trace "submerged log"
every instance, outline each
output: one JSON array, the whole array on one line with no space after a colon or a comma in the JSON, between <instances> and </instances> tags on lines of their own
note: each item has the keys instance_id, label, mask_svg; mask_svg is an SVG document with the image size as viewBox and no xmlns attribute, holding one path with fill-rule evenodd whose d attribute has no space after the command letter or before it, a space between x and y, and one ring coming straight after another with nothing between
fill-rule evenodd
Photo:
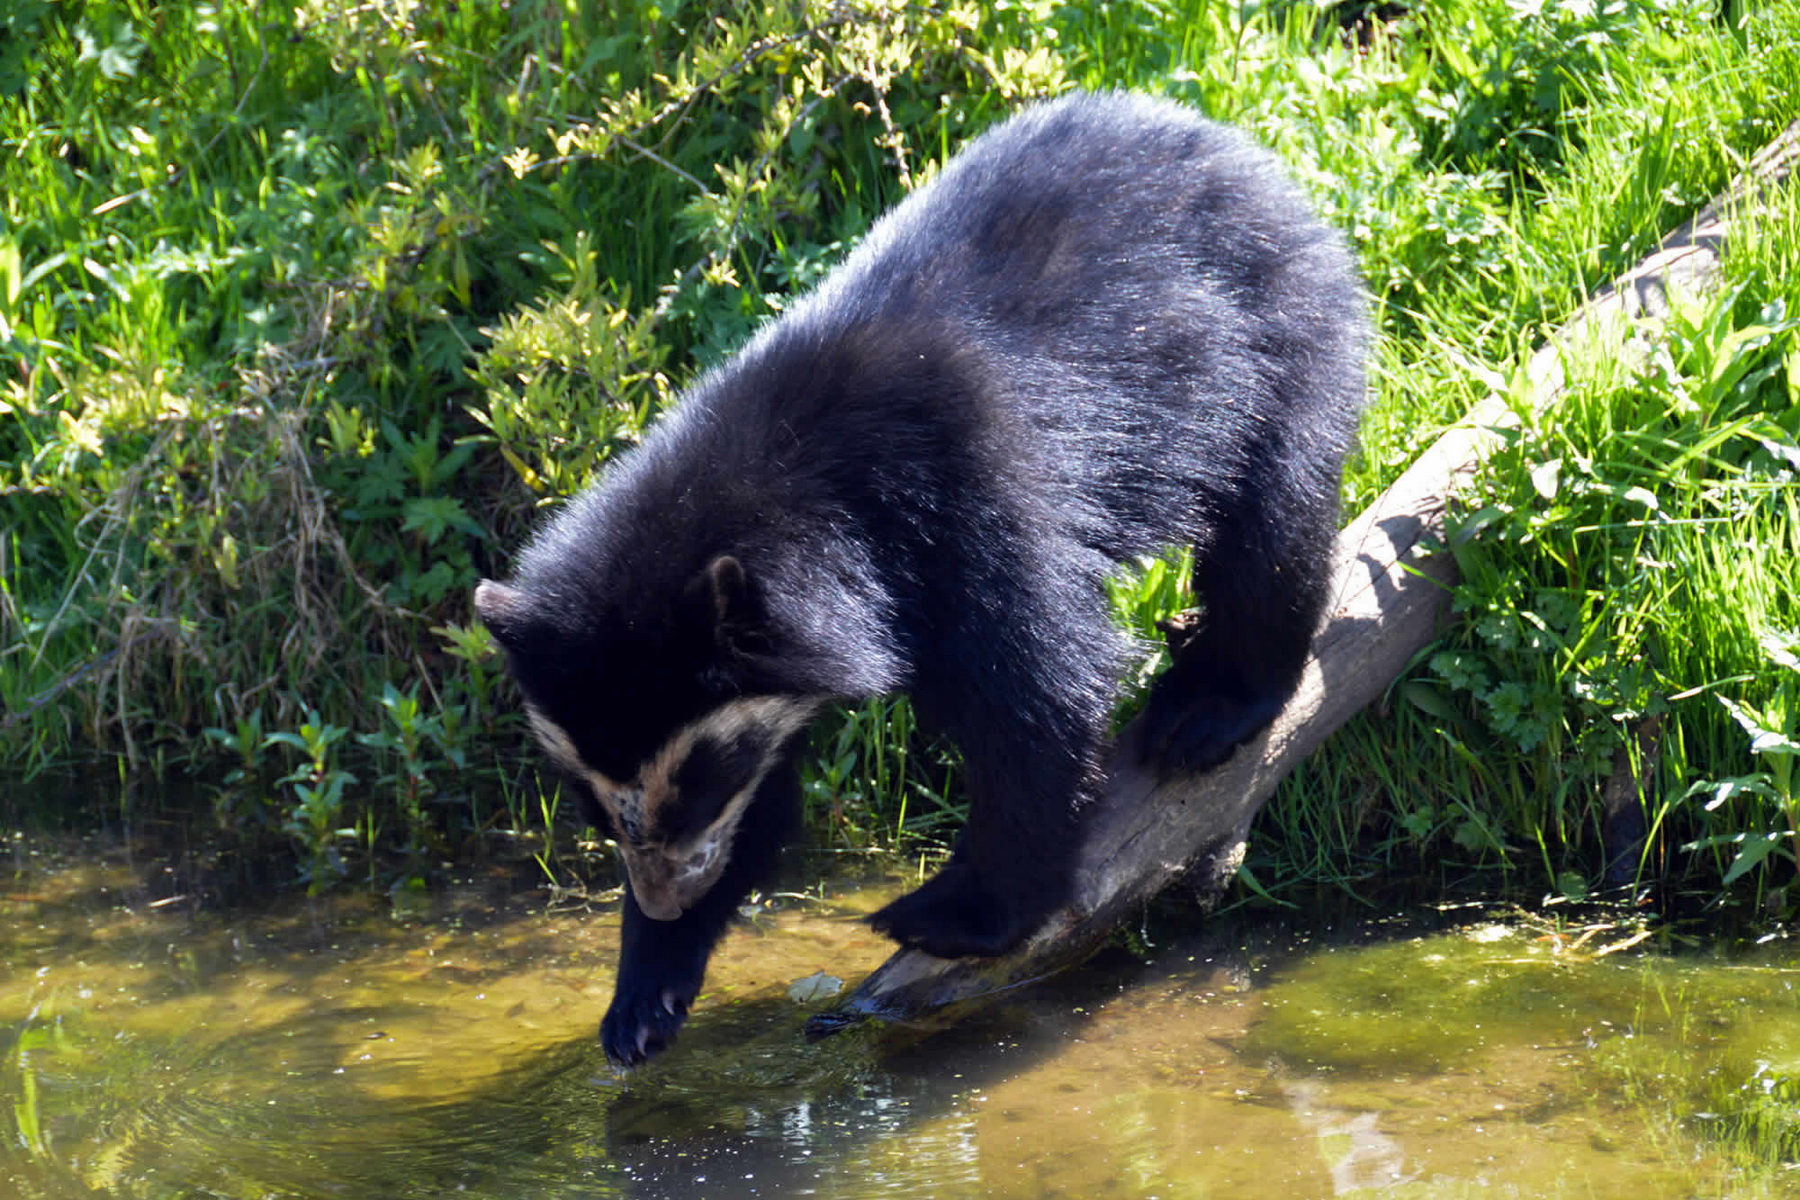
<instances>
[{"instance_id":1,"label":"submerged log","mask_svg":"<svg viewBox=\"0 0 1800 1200\"><path fill-rule=\"evenodd\" d=\"M869 1018L903 1022L959 1016L993 996L1079 963L1101 946L1119 922L1173 881L1187 875L1205 900L1222 894L1241 862L1252 819L1285 776L1353 714L1379 699L1440 629L1456 570L1452 555L1442 552L1447 505L1517 415L1505 397L1492 396L1427 449L1399 479L1341 533L1337 543L1334 596L1295 695L1269 729L1205 775L1159 779L1139 762L1137 722L1125 727L1113 748L1104 795L1093 812L1077 870L1073 899L1016 950L1000 958L944 960L913 950L899 950L838 1005L809 1022L808 1036L821 1037ZM1666 315L1672 293L1699 294L1717 287L1720 255L1730 221L1743 219L1767 187L1785 180L1800 156L1800 122L1759 154L1725 193L1665 239L1657 251L1592 298L1533 357L1528 366L1532 404L1546 408L1563 394L1562 355L1572 344L1591 350L1596 339L1623 348L1640 321Z\"/></svg>"}]
</instances>

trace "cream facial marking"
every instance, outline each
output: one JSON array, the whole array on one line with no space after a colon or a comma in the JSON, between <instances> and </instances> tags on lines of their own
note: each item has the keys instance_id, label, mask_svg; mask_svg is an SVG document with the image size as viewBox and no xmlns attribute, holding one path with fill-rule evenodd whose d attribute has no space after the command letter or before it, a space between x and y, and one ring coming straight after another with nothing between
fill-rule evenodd
<instances>
[{"instance_id":1,"label":"cream facial marking","mask_svg":"<svg viewBox=\"0 0 1800 1200\"><path fill-rule=\"evenodd\" d=\"M526 703L525 708L526 716L534 734L547 755L564 769L585 775L586 770L572 741L564 730L533 704Z\"/></svg>"},{"instance_id":2,"label":"cream facial marking","mask_svg":"<svg viewBox=\"0 0 1800 1200\"><path fill-rule=\"evenodd\" d=\"M642 837L645 816L641 789L615 781L587 765L567 733L540 709L528 703L525 707L528 721L545 753L561 768L585 782L598 800L614 818L627 838L634 840Z\"/></svg>"},{"instance_id":3,"label":"cream facial marking","mask_svg":"<svg viewBox=\"0 0 1800 1200\"><path fill-rule=\"evenodd\" d=\"M770 750L752 782L752 788L772 764L770 755L809 722L819 707L818 702L788 697L765 696L730 701L678 730L640 772L638 781L647 798L650 810L677 797L676 776L697 745L709 743L730 744L749 734L757 734Z\"/></svg>"},{"instance_id":4,"label":"cream facial marking","mask_svg":"<svg viewBox=\"0 0 1800 1200\"><path fill-rule=\"evenodd\" d=\"M676 731L629 784L616 781L586 765L566 731L535 706L526 705L527 718L545 753L563 769L583 780L617 823L634 898L645 915L657 920L675 920L717 881L730 857L731 844L752 797L790 739L805 728L824 701L797 697L762 696L731 700ZM663 827L679 805L708 797L682 797L676 780L696 749L735 745L748 736L754 736L761 753L748 778L723 801L717 815L703 828L685 833L676 841L665 840Z\"/></svg>"},{"instance_id":5,"label":"cream facial marking","mask_svg":"<svg viewBox=\"0 0 1800 1200\"><path fill-rule=\"evenodd\" d=\"M789 697L755 697L730 701L677 731L640 772L637 783L645 821L654 839L683 804L721 799L717 814L701 829L683 832L678 840L626 846L625 857L635 899L646 915L659 920L675 919L713 887L729 860L732 841L753 796L793 735L803 730L820 706L819 701ZM760 752L754 766L729 797L683 797L678 783L683 767L695 752L714 753L718 747L735 745L752 736Z\"/></svg>"}]
</instances>

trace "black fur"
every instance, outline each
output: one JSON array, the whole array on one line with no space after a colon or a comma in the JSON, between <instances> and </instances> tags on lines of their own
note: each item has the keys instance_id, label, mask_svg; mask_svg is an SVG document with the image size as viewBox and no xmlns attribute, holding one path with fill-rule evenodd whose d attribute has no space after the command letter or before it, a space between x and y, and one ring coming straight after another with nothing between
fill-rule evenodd
<instances>
[{"instance_id":1,"label":"black fur","mask_svg":"<svg viewBox=\"0 0 1800 1200\"><path fill-rule=\"evenodd\" d=\"M681 726L732 697L771 694L848 699L907 689L921 717L960 746L973 805L954 860L940 875L872 919L895 939L945 957L1004 953L1067 896L1082 807L1093 795L1124 648L1107 614L1102 578L1121 560L1191 542L1207 621L1151 695L1147 749L1171 770L1209 768L1266 725L1291 692L1323 602L1342 460L1362 401L1366 314L1350 258L1265 151L1177 105L1118 94L1073 96L1031 109L981 138L881 222L832 277L696 385L644 441L559 514L522 555L510 603L485 605L526 697L567 732L587 766L625 781ZM675 1029L652 1000L671 987L685 1006L727 917L765 865L767 837L740 832L737 861L700 910L671 924L646 922L629 903L618 999L607 1019L607 1048L629 1062Z\"/></svg>"}]
</instances>

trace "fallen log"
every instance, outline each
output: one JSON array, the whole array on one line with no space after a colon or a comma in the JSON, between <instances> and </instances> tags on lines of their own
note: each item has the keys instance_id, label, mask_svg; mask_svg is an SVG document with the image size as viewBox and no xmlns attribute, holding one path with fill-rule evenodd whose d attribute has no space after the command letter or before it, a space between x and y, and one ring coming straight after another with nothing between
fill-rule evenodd
<instances>
[{"instance_id":1,"label":"fallen log","mask_svg":"<svg viewBox=\"0 0 1800 1200\"><path fill-rule=\"evenodd\" d=\"M1186 875L1205 899L1222 893L1242 860L1251 821L1282 779L1353 714L1380 698L1420 650L1437 636L1456 575L1453 556L1440 552L1450 500L1517 416L1508 398L1494 395L1431 445L1395 483L1341 532L1337 545L1334 602L1316 636L1301 684L1273 725L1222 765L1203 775L1158 779L1139 762L1137 722L1123 729L1112 751L1105 792L1094 813L1078 867L1073 899L1015 951L1001 958L944 960L912 950L899 950L835 1007L812 1018L807 1034L815 1039L868 1019L909 1022L958 1016L996 995L1079 963L1099 948L1121 920L1173 881ZM1666 315L1673 293L1701 294L1717 287L1720 258L1729 224L1747 217L1765 190L1787 179L1800 155L1800 122L1763 150L1719 198L1662 241L1658 250L1593 297L1535 354L1528 365L1532 403L1547 408L1566 390L1561 366L1566 346L1591 349L1596 339L1624 348L1641 321Z\"/></svg>"}]
</instances>

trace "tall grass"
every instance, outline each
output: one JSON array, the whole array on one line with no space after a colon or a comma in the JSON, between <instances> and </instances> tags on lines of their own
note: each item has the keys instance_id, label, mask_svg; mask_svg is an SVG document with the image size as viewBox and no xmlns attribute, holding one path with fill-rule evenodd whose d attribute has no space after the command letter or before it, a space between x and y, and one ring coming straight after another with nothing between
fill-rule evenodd
<instances>
[{"instance_id":1,"label":"tall grass","mask_svg":"<svg viewBox=\"0 0 1800 1200\"><path fill-rule=\"evenodd\" d=\"M1347 486L1350 506L1369 498L1573 304L1687 214L1800 108L1800 3L1756 0L1730 21L1692 0L1618 0L1601 6L1450 0L1381 7L1153 0L1111 4L691 3L362 5L316 0L286 9L96 0L12 6L0 24L0 754L24 771L115 753L140 770L232 772L217 790L222 825L287 830L303 868L324 879L360 858L415 864L537 817L521 733L467 593L537 518L634 439L690 378L828 269L873 219L972 135L1030 98L1074 87L1144 87L1243 125L1283 154L1359 250L1382 325L1375 405ZM1392 707L1338 738L1280 797L1258 837L1268 880L1333 877L1454 847L1452 860L1539 876L1590 866L1597 769L1633 719L1561 708L1537 745L1496 724L1513 691L1538 695L1541 666L1471 631L1440 653L1481 658L1486 692L1425 665ZM1569 445L1599 428L1550 416L1483 485L1517 509L1468 549L1470 631L1492 610L1606 625L1609 647L1656 630L1671 595L1607 607L1649 518L1616 535L1572 534L1561 569L1471 556L1535 551L1550 539L1521 512L1538 454L1599 465L1567 472L1569 493L1655 465ZM848 847L943 836L958 805L953 755L916 734L905 706L882 702L821 731L807 784L821 838ZM1711 693L1666 697L1758 668L1741 631L1644 683L1664 696L1659 798L1703 781L1756 776L1741 722ZM1790 534L1774 482L1638 480L1669 513L1710 498L1777 561ZM1709 801L1667 800L1657 835L1729 870L1739 850L1719 838L1773 827L1750 787L1690 828L1681 819ZM1717 342L1784 298L1757 273L1792 267L1792 228L1759 242ZM1657 520L1651 555L1688 554L1670 572L1698 580L1709 550L1696 518ZM1116 590L1140 633L1175 596L1166 566ZM1682 440L1689 366L1665 377L1661 436ZM1759 567L1748 557L1706 569L1746 596ZM1564 662L1623 688L1626 673L1581 652ZM1592 395L1616 397L1649 384L1597 377ZM1748 712L1767 697L1715 687ZM1767 622L1788 624L1774 587Z\"/></svg>"},{"instance_id":2,"label":"tall grass","mask_svg":"<svg viewBox=\"0 0 1800 1200\"><path fill-rule=\"evenodd\" d=\"M1791 769L1800 721L1800 566L1800 346L1795 337L1795 196L1783 191L1762 223L1745 229L1726 260L1727 286L1717 297L1677 296L1673 313L1636 360L1575 349L1567 356L1572 388L1556 408L1536 412L1517 382L1521 426L1485 466L1450 534L1463 579L1454 602L1461 621L1393 696L1392 720L1363 718L1289 786L1275 807L1278 874L1319 877L1318 855L1291 849L1323 835L1318 818L1361 776L1375 797L1352 839L1334 840L1330 867L1343 874L1395 859L1432 859L1449 876L1495 865L1518 872L1523 882L1578 897L1607 884L1647 879L1789 911L1796 894L1796 797ZM1607 838L1607 802L1642 808L1646 840ZM1407 749L1405 776L1393 777L1394 722Z\"/></svg>"}]
</instances>

